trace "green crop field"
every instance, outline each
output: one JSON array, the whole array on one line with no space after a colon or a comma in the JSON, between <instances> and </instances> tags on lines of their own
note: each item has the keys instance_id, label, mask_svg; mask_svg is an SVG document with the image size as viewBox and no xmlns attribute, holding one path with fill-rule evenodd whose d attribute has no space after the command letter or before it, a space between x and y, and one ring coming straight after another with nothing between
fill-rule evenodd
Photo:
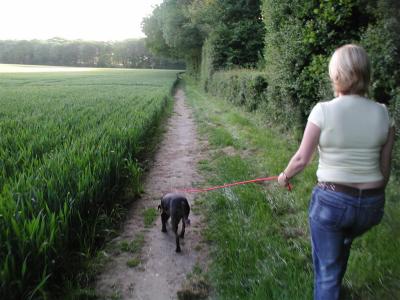
<instances>
[{"instance_id":1,"label":"green crop field","mask_svg":"<svg viewBox=\"0 0 400 300\"><path fill-rule=\"evenodd\" d=\"M89 69L80 70L67 68L0 65L0 299L26 299L45 298L48 285L67 269L74 253L84 252L95 243L98 207L113 205L111 195L123 181L137 182L140 171L137 162L138 155L144 149L149 136L158 123L167 102L177 71L145 70Z\"/></svg>"}]
</instances>

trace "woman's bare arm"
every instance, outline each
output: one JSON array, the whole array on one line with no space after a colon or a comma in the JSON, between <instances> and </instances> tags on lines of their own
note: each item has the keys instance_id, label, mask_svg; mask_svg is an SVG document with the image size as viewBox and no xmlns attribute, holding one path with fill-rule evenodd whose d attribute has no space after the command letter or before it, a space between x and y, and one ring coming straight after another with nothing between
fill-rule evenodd
<instances>
[{"instance_id":1,"label":"woman's bare arm","mask_svg":"<svg viewBox=\"0 0 400 300\"><path fill-rule=\"evenodd\" d=\"M312 122L308 122L306 126L302 140L299 148L290 161L283 174L280 175L278 179L278 183L283 186L287 186L287 179L291 178L303 170L307 165L310 161L315 150L318 144L321 131L319 127Z\"/></svg>"},{"instance_id":2,"label":"woman's bare arm","mask_svg":"<svg viewBox=\"0 0 400 300\"><path fill-rule=\"evenodd\" d=\"M384 178L384 185L385 187L389 179L390 175L391 168L392 152L394 144L395 134L395 129L396 128L392 127L389 130L387 140L385 144L383 146L381 150L380 159L380 167L382 174Z\"/></svg>"}]
</instances>

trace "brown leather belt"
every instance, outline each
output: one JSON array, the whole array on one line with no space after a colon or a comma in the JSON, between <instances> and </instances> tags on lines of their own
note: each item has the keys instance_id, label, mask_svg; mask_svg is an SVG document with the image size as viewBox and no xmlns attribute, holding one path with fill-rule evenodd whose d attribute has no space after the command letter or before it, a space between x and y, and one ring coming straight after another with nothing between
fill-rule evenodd
<instances>
[{"instance_id":1,"label":"brown leather belt","mask_svg":"<svg viewBox=\"0 0 400 300\"><path fill-rule=\"evenodd\" d=\"M318 182L318 186L324 189L333 191L338 192L344 193L351 196L356 197L368 197L380 195L384 194L384 188L362 189L360 189L340 184L328 182Z\"/></svg>"}]
</instances>

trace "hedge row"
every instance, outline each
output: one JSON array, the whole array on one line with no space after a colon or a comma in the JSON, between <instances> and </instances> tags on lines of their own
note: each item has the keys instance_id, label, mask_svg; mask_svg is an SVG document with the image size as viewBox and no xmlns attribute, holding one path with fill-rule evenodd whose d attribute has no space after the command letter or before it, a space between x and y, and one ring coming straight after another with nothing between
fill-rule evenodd
<instances>
[{"instance_id":1,"label":"hedge row","mask_svg":"<svg viewBox=\"0 0 400 300\"><path fill-rule=\"evenodd\" d=\"M268 85L265 77L262 72L251 71L244 69L240 70L222 71L214 73L211 81L209 81L207 88L212 95L226 99L234 104L244 106L249 111L253 111L259 108L266 100L266 94Z\"/></svg>"}]
</instances>

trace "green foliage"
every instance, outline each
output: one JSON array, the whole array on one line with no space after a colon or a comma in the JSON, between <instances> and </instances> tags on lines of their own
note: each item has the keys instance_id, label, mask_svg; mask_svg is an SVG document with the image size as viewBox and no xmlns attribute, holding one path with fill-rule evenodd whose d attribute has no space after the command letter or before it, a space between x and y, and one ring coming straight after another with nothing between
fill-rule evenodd
<instances>
[{"instance_id":1,"label":"green foliage","mask_svg":"<svg viewBox=\"0 0 400 300\"><path fill-rule=\"evenodd\" d=\"M205 13L202 14L203 22L207 24L207 38L203 44L201 62L201 71L200 75L202 86L208 91L208 86L213 80L212 76L215 71L223 69L231 69L237 67L255 67L259 65L259 61L263 59L262 50L264 46L264 41L259 37L264 35L264 26L261 19L260 1L242 1L220 0L218 1L210 1Z\"/></svg>"},{"instance_id":2,"label":"green foliage","mask_svg":"<svg viewBox=\"0 0 400 300\"><path fill-rule=\"evenodd\" d=\"M267 78L270 88L268 92L269 103L274 103L273 109L280 107L288 108L292 106L300 118L293 120L290 114L282 114L278 119L292 127L297 124L304 125L311 108L315 103L332 97L328 78L327 67L329 59L335 48L350 42L360 43L365 46L370 55L373 67L376 68L373 80L371 94L377 101L384 102L393 97L393 90L394 82L398 82L398 51L400 47L398 29L398 19L395 15L399 16L398 4L390 0L366 1L362 0L330 1L287 1L263 0L263 15L266 28L265 43L265 63Z\"/></svg>"},{"instance_id":3,"label":"green foliage","mask_svg":"<svg viewBox=\"0 0 400 300\"><path fill-rule=\"evenodd\" d=\"M256 66L259 59L262 55L262 51L264 44L261 38L264 34L264 28L261 18L260 1L232 0L216 0L216 8L214 12L214 24L213 29L210 33L209 37L212 44L214 54L213 59L214 69L231 68L235 66L250 67Z\"/></svg>"},{"instance_id":4,"label":"green foliage","mask_svg":"<svg viewBox=\"0 0 400 300\"><path fill-rule=\"evenodd\" d=\"M398 1L387 0L378 2L373 13L376 22L370 23L361 37L361 43L367 50L370 56L373 73L373 78L371 90L371 96L375 99L388 105L396 123L397 133L397 139L393 156L393 173L400 179L400 142L398 138L400 134L399 128L400 114L400 53L400 4Z\"/></svg>"},{"instance_id":5,"label":"green foliage","mask_svg":"<svg viewBox=\"0 0 400 300\"><path fill-rule=\"evenodd\" d=\"M209 136L209 143L212 145L216 145L223 146L227 147L232 146L236 148L237 146L235 142L235 140L231 134L224 129L219 127L218 127L211 130Z\"/></svg>"},{"instance_id":6,"label":"green foliage","mask_svg":"<svg viewBox=\"0 0 400 300\"><path fill-rule=\"evenodd\" d=\"M163 36L162 23L162 14L161 7L157 6L153 11L151 16L144 18L142 23L143 31L146 35L146 45L151 52L161 56L170 57L176 57L176 55L171 47L168 45Z\"/></svg>"},{"instance_id":7,"label":"green foliage","mask_svg":"<svg viewBox=\"0 0 400 300\"><path fill-rule=\"evenodd\" d=\"M210 82L211 84L212 78L212 76L214 72L213 61L213 49L211 41L208 39L206 39L203 45L202 49L201 62L200 75L201 85L205 91L208 91L208 86Z\"/></svg>"},{"instance_id":8,"label":"green foliage","mask_svg":"<svg viewBox=\"0 0 400 300\"><path fill-rule=\"evenodd\" d=\"M139 170L135 162L142 151L163 113L171 85L175 79L175 72L143 70L103 70L88 72L66 73L38 73L32 74L0 73L0 210L0 299L13 299L45 298L51 284L62 282L71 275L81 259L90 255L97 244L102 241L102 233L110 230L102 225L111 222L101 211L107 211L115 215L115 194L127 178L131 178L134 184L141 185L138 180Z\"/></svg>"},{"instance_id":9,"label":"green foliage","mask_svg":"<svg viewBox=\"0 0 400 300\"><path fill-rule=\"evenodd\" d=\"M121 242L119 247L121 251L128 252L136 254L140 252L145 242L143 233L138 233L140 234L137 234L134 240L130 242L125 241Z\"/></svg>"},{"instance_id":10,"label":"green foliage","mask_svg":"<svg viewBox=\"0 0 400 300\"><path fill-rule=\"evenodd\" d=\"M244 70L219 71L214 73L212 79L208 84L208 90L211 94L227 100L237 105L243 105L247 110L251 111L255 110L265 102L268 85L265 78L264 73L256 71L247 70L243 69Z\"/></svg>"},{"instance_id":11,"label":"green foliage","mask_svg":"<svg viewBox=\"0 0 400 300\"><path fill-rule=\"evenodd\" d=\"M395 145L393 151L393 162L392 171L394 175L398 178L400 178L400 88L395 89L395 95L393 99L393 105L391 105L392 110L395 122L396 122L396 136Z\"/></svg>"},{"instance_id":12,"label":"green foliage","mask_svg":"<svg viewBox=\"0 0 400 300\"><path fill-rule=\"evenodd\" d=\"M126 162L127 166L126 166L131 189L134 195L140 195L143 191L143 186L141 180L142 173L143 171L137 161L130 160L126 160Z\"/></svg>"},{"instance_id":13,"label":"green foliage","mask_svg":"<svg viewBox=\"0 0 400 300\"><path fill-rule=\"evenodd\" d=\"M136 257L133 258L127 261L127 266L131 268L133 268L139 265L141 262L140 258Z\"/></svg>"},{"instance_id":14,"label":"green foliage","mask_svg":"<svg viewBox=\"0 0 400 300\"><path fill-rule=\"evenodd\" d=\"M164 55L184 58L187 63L188 71L193 75L198 75L200 71L208 73L215 69L231 68L235 66L243 66L252 67L256 66L260 57L262 57L263 41L264 28L261 18L260 1L206 0L191 0L187 1L165 0L154 10L152 15L143 21L143 29L147 36L147 46L155 53ZM208 47L212 52L213 58L208 60L206 70L201 58L205 38L208 38ZM203 59L205 53L203 50Z\"/></svg>"},{"instance_id":15,"label":"green foliage","mask_svg":"<svg viewBox=\"0 0 400 300\"><path fill-rule=\"evenodd\" d=\"M147 208L144 212L144 223L145 227L149 227L153 224L156 219L158 215L158 213L156 209L154 208Z\"/></svg>"},{"instance_id":16,"label":"green foliage","mask_svg":"<svg viewBox=\"0 0 400 300\"><path fill-rule=\"evenodd\" d=\"M177 51L178 55L182 57L190 57L199 55L203 39L201 32L190 20L185 13L185 3L177 0L166 0L160 6L163 10L162 27L163 37L169 46Z\"/></svg>"},{"instance_id":17,"label":"green foliage","mask_svg":"<svg viewBox=\"0 0 400 300\"><path fill-rule=\"evenodd\" d=\"M201 49L203 43L204 37L199 27L189 19L187 8L188 4L184 1L172 0L165 0L160 5L156 7L151 15L143 20L143 30L147 37L146 44L153 53L169 57L177 57L185 59L189 71L193 74L199 73Z\"/></svg>"}]
</instances>

